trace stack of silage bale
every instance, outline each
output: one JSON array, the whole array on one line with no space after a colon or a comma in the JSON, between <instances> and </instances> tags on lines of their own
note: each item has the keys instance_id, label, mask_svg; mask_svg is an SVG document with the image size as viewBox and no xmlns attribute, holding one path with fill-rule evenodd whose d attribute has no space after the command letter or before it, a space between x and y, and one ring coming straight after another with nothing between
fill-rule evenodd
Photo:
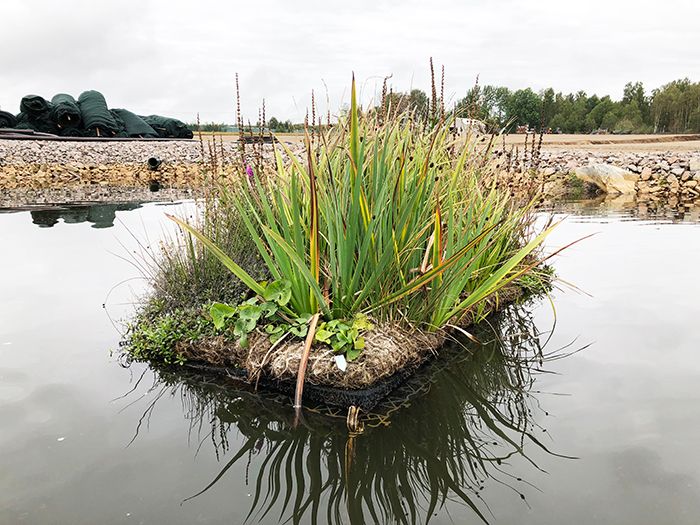
<instances>
[{"instance_id":1,"label":"stack of silage bale","mask_svg":"<svg viewBox=\"0 0 700 525\"><path fill-rule=\"evenodd\" d=\"M4 111L0 111L0 128L27 130L69 137L99 137L116 138L120 137L141 138L192 138L193 134L186 124L177 119L155 115L141 117L125 109L109 109L105 97L98 91L90 90L82 93L77 100L70 95L65 93L57 94L49 101L38 95L28 95L23 98L20 105L20 113L16 116Z\"/></svg>"}]
</instances>

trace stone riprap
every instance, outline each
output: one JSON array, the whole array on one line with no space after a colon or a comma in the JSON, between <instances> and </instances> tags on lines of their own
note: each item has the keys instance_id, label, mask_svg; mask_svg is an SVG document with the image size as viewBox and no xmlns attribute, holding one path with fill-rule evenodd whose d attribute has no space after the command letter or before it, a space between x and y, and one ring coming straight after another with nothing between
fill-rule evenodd
<instances>
[{"instance_id":1,"label":"stone riprap","mask_svg":"<svg viewBox=\"0 0 700 525\"><path fill-rule=\"evenodd\" d=\"M81 141L75 142L29 140L0 140L0 190L98 186L144 188L156 182L163 188L196 188L202 181L201 163L236 161L241 158L237 141L222 142L176 141L151 142L147 141L101 142ZM572 175L599 175L615 171L617 177L632 182L636 196L641 199L697 200L700 196L700 152L607 152L578 150L541 151L539 155L515 151L493 155L499 170L507 170L516 176L509 179L514 187L532 183L532 177L524 175L536 171L538 181L549 195L563 194L562 188L570 181ZM151 171L146 164L151 156L163 161L157 171ZM262 148L264 162L272 162L272 146L267 145ZM611 192L610 188L601 183L603 191ZM617 170L606 170L604 166L615 166ZM248 146L247 152L252 154L252 147Z\"/></svg>"},{"instance_id":2,"label":"stone riprap","mask_svg":"<svg viewBox=\"0 0 700 525\"><path fill-rule=\"evenodd\" d=\"M0 140L0 166L35 164L79 165L102 165L106 164L135 165L144 164L151 157L159 158L166 162L195 163L201 160L201 147L199 141L118 141L112 142L20 140ZM226 149L233 152L234 143L223 143Z\"/></svg>"},{"instance_id":3,"label":"stone riprap","mask_svg":"<svg viewBox=\"0 0 700 525\"><path fill-rule=\"evenodd\" d=\"M198 187L202 181L202 162L228 165L232 161L239 162L240 154L237 142L230 142L168 141L129 141L101 142L79 141L5 140L0 140L0 190L93 186L141 188L151 186L154 182L164 188L187 188ZM272 161L272 147L267 145L262 148L263 161ZM151 157L162 162L155 171L150 169L147 163ZM246 150L246 157L254 164L253 147L249 145Z\"/></svg>"},{"instance_id":4,"label":"stone riprap","mask_svg":"<svg viewBox=\"0 0 700 525\"><path fill-rule=\"evenodd\" d=\"M647 153L631 152L616 153L573 151L543 151L538 156L530 153L501 155L511 172L520 173L536 172L538 181L542 183L547 193L555 193L575 175L586 181L596 184L603 191L611 193L623 193L627 191L624 184L607 185L605 181L606 176L631 182L627 186L640 199L697 200L700 196L700 152L651 152ZM611 165L618 169L605 169Z\"/></svg>"}]
</instances>

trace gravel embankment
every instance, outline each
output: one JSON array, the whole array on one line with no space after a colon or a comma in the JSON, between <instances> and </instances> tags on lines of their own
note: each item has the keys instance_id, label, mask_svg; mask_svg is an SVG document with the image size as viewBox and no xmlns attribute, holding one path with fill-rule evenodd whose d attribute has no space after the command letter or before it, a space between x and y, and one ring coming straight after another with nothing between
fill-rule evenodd
<instances>
[{"instance_id":1,"label":"gravel embankment","mask_svg":"<svg viewBox=\"0 0 700 525\"><path fill-rule=\"evenodd\" d=\"M166 141L162 142L146 141L104 142L20 140L0 140L0 164L14 165L21 164L52 164L93 165L115 164L126 165L144 163L150 156L171 162L194 163L201 160L201 147L199 141ZM223 144L224 151L233 154L235 144Z\"/></svg>"},{"instance_id":2,"label":"gravel embankment","mask_svg":"<svg viewBox=\"0 0 700 525\"><path fill-rule=\"evenodd\" d=\"M240 162L240 151L237 143L205 140L202 145L198 140L186 141L122 141L116 142L94 141L0 140L0 197L7 197L6 193L21 190L33 192L44 190L64 195L67 200L74 194L73 200L84 200L82 193L107 192L110 188L118 194L120 189L131 188L141 189L154 187L187 190L200 187L205 177L203 166L215 161L221 174L232 172L234 166ZM248 164L255 165L256 147L247 144L245 151ZM264 145L262 151L264 162L272 162L273 150L272 145ZM162 161L155 170L150 169L147 163L151 156ZM57 196L51 196L49 201L57 201Z\"/></svg>"},{"instance_id":3,"label":"gravel embankment","mask_svg":"<svg viewBox=\"0 0 700 525\"><path fill-rule=\"evenodd\" d=\"M29 190L83 188L93 186L92 191L100 187L129 188L148 188L156 184L159 188L190 189L199 187L203 180L201 160L208 164L213 158L224 165L224 172L231 168L227 161L238 162L240 153L237 141L211 142L208 138L202 145L198 140L153 142L147 141L105 142L79 141L0 140L0 190ZM524 173L534 168L538 171L543 183L560 181L581 167L596 164L605 164L619 167L635 180L637 192L661 195L678 193L690 198L700 197L700 153L671 151L623 152L612 153L579 149L544 151L538 158L532 158L530 151L506 148L510 154L500 157L497 163L518 173ZM161 160L162 164L156 171L150 171L146 163L151 156ZM266 162L272 161L272 146L266 145L262 150ZM249 159L254 148L247 145L246 151ZM289 143L295 152L301 145Z\"/></svg>"},{"instance_id":4,"label":"gravel embankment","mask_svg":"<svg viewBox=\"0 0 700 525\"><path fill-rule=\"evenodd\" d=\"M205 140L202 145L198 140L184 141L132 141L114 142L15 140L0 139L0 165L42 164L83 166L88 165L131 165L144 163L153 156L166 162L191 164L203 160L210 162L213 153L219 161L228 159L237 160L240 154L237 143ZM265 145L262 150L265 157L271 156L273 146ZM253 146L247 144L246 151L249 156L253 151ZM290 144L295 150L299 145Z\"/></svg>"}]
</instances>

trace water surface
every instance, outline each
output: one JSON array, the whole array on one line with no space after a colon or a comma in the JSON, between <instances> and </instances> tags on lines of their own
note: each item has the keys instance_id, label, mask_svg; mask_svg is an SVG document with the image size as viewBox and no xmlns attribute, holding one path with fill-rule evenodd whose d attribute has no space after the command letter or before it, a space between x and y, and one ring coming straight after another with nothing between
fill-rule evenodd
<instances>
[{"instance_id":1,"label":"water surface","mask_svg":"<svg viewBox=\"0 0 700 525\"><path fill-rule=\"evenodd\" d=\"M213 523L312 523L473 523L536 524L589 523L631 524L692 523L700 522L700 453L695 446L700 436L699 278L700 228L692 211L649 216L635 208L621 209L590 203L570 205L559 212L564 221L547 242L550 250L596 231L595 236L569 249L553 262L560 277L578 288L562 285L553 293L556 315L547 300L510 310L478 333L483 346L455 347L385 404L391 418L372 418L361 435L349 435L343 420L308 411L296 428L288 399L262 397L178 369L153 370L141 363L124 368L116 355L121 337L116 319L127 318L146 287L129 255L156 244L168 226L162 212L183 211L181 204L0 213L3 252L0 272L0 523Z\"/></svg>"}]
</instances>

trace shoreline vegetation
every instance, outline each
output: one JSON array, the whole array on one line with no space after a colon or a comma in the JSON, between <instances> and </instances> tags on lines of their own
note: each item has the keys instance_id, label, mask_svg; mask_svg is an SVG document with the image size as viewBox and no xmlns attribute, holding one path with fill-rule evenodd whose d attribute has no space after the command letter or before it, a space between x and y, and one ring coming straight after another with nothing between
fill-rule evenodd
<instances>
[{"instance_id":1,"label":"shoreline vegetation","mask_svg":"<svg viewBox=\"0 0 700 525\"><path fill-rule=\"evenodd\" d=\"M296 155L283 142L274 146L274 165L263 162L262 143L249 152L242 141L237 159L223 159L211 145L211 162L203 165L206 183L201 216L192 221L170 216L181 228L176 238L142 264L155 289L131 326L126 348L130 359L208 365L244 371L251 383L271 381L295 386L295 405L300 409L304 383L349 392L370 388L382 380L416 368L455 334L471 337L465 328L526 294L547 292L553 276L545 261L540 246L555 224L535 228L535 211L541 201L536 184L517 194L498 182L498 168L490 161L491 149L457 135L436 94L432 97L427 118L404 108L394 108L386 95L380 107L364 112L357 103L353 79L350 112L338 125L325 129L313 118L305 133L303 156ZM328 403L349 406L346 396L326 399Z\"/></svg>"}]
</instances>

